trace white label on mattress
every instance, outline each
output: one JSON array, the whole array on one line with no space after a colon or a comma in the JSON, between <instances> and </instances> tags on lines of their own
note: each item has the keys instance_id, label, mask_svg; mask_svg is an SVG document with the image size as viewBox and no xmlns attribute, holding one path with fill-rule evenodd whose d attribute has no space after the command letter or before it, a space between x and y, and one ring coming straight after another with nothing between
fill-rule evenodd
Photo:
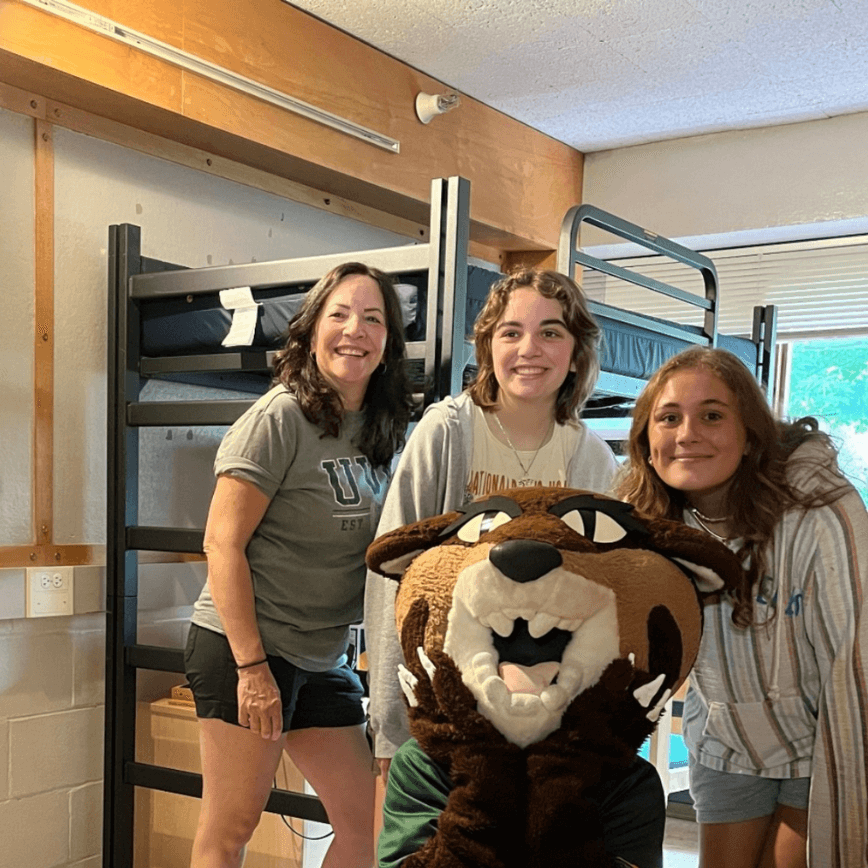
<instances>
[{"instance_id":1,"label":"white label on mattress","mask_svg":"<svg viewBox=\"0 0 868 868\"><path fill-rule=\"evenodd\" d=\"M251 307L236 308L233 313L232 324L229 331L221 344L226 347L241 346L250 346L253 342L256 328L258 313L258 305Z\"/></svg>"},{"instance_id":2,"label":"white label on mattress","mask_svg":"<svg viewBox=\"0 0 868 868\"><path fill-rule=\"evenodd\" d=\"M248 307L254 307L256 303L252 296L251 287L238 287L222 290L219 293L220 302L222 306L227 309L234 309Z\"/></svg>"},{"instance_id":3,"label":"white label on mattress","mask_svg":"<svg viewBox=\"0 0 868 868\"><path fill-rule=\"evenodd\" d=\"M257 321L259 304L254 301L250 287L239 287L220 291L219 296L223 307L233 311L232 323L229 331L223 340L222 345L227 347L240 346L249 346L253 343Z\"/></svg>"}]
</instances>

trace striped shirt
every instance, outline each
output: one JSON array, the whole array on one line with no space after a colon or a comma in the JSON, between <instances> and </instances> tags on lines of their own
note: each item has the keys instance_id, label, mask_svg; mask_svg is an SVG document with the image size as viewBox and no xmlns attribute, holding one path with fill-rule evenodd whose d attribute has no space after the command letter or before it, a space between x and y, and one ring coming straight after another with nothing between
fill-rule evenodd
<instances>
[{"instance_id":1,"label":"striped shirt","mask_svg":"<svg viewBox=\"0 0 868 868\"><path fill-rule=\"evenodd\" d=\"M755 601L754 627L743 629L732 625L732 606L726 601L706 605L704 633L684 709L684 739L701 764L722 771L775 778L812 777L809 804L809 865L813 868L863 868L868 865L868 685L868 620L864 593L868 583L868 514L857 492L851 490L829 506L786 513L775 530L769 558L771 573L760 583ZM790 483L803 490L822 486L824 473L790 462ZM823 448L809 442L796 451L793 459L811 456L808 450ZM693 524L692 516L685 512L685 522Z\"/></svg>"}]
</instances>

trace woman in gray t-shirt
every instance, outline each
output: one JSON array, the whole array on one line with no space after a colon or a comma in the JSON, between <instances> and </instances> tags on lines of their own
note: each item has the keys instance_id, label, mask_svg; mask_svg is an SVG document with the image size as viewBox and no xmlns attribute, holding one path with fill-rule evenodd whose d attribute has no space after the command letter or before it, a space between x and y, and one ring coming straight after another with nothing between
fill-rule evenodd
<instances>
[{"instance_id":1,"label":"woman in gray t-shirt","mask_svg":"<svg viewBox=\"0 0 868 868\"><path fill-rule=\"evenodd\" d=\"M335 834L323 868L369 868L373 861L374 766L364 733L361 683L346 661L350 624L361 621L365 575L364 552L372 539L392 457L402 445L413 403L403 363L405 352L400 304L388 276L356 262L333 269L308 293L302 308L289 325L288 339L275 364L276 385L234 424L222 442L215 462L216 484L204 535L209 577L194 611L184 660L200 724L203 800L192 856L192 866L239 866L265 804L284 749L323 801Z\"/></svg>"}]
</instances>

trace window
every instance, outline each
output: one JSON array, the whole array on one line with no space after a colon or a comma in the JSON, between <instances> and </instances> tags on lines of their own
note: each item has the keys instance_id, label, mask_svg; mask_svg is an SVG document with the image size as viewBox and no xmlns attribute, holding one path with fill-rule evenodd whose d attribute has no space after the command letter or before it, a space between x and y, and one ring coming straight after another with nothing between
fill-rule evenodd
<instances>
[{"instance_id":1,"label":"window","mask_svg":"<svg viewBox=\"0 0 868 868\"><path fill-rule=\"evenodd\" d=\"M779 347L775 410L785 417L814 416L839 449L839 464L868 504L868 235L704 251L715 264L719 279L719 332L728 335L749 335L754 305L773 304L778 308L777 330ZM650 292L636 292L636 287L600 273L589 271L583 276L583 286L589 297L617 306L682 323L700 325L702 315L667 297ZM628 268L692 293L704 294L704 285L697 271L665 257L609 254L588 250Z\"/></svg>"},{"instance_id":2,"label":"window","mask_svg":"<svg viewBox=\"0 0 868 868\"><path fill-rule=\"evenodd\" d=\"M785 367L780 405L785 416L792 418L809 415L817 418L821 428L832 436L839 451L839 464L868 504L868 336L855 338L817 338L789 343L779 357Z\"/></svg>"}]
</instances>

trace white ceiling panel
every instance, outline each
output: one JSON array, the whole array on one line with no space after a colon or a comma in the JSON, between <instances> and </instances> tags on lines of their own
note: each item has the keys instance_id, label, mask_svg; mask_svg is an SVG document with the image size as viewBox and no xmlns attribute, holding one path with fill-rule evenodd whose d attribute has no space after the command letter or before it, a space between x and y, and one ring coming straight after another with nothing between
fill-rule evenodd
<instances>
[{"instance_id":1,"label":"white ceiling panel","mask_svg":"<svg viewBox=\"0 0 868 868\"><path fill-rule=\"evenodd\" d=\"M656 0L354 0L296 0L292 3L454 88L584 152L712 132L788 123L868 110L868 0Z\"/></svg>"}]
</instances>

